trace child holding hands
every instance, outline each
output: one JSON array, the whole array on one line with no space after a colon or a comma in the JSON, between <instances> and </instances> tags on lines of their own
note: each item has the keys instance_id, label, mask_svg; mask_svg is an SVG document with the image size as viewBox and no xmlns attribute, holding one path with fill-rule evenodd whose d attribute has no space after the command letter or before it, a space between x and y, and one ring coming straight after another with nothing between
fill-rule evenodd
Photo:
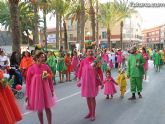
<instances>
[{"instance_id":1,"label":"child holding hands","mask_svg":"<svg viewBox=\"0 0 165 124\"><path fill-rule=\"evenodd\" d=\"M106 77L104 81L103 80L104 86L104 95L106 95L106 99L109 99L109 95L111 95L111 99L112 99L114 94L116 93L116 89L114 84L118 85L117 84L116 82L111 76L111 71L112 70L108 69L106 71Z\"/></svg>"},{"instance_id":2,"label":"child holding hands","mask_svg":"<svg viewBox=\"0 0 165 124\"><path fill-rule=\"evenodd\" d=\"M123 98L124 98L124 95L126 91L126 87L127 83L126 79L125 70L123 69L119 69L117 79L116 83L117 82L120 88L120 97Z\"/></svg>"}]
</instances>

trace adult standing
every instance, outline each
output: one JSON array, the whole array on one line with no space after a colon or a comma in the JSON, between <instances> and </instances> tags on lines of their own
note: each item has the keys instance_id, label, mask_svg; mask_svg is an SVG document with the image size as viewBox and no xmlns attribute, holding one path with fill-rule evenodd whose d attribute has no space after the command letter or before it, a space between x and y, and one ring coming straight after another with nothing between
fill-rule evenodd
<instances>
[{"instance_id":1,"label":"adult standing","mask_svg":"<svg viewBox=\"0 0 165 124\"><path fill-rule=\"evenodd\" d=\"M135 100L136 98L135 93L138 92L139 98L142 98L141 91L142 93L142 84L144 72L144 59L142 55L140 55L142 54L138 52L136 47L134 47L133 46L132 51L128 59L127 75L129 78L130 76L130 86L131 84L130 88L131 86L132 97L129 98L129 100Z\"/></svg>"},{"instance_id":2,"label":"adult standing","mask_svg":"<svg viewBox=\"0 0 165 124\"><path fill-rule=\"evenodd\" d=\"M10 58L10 66L15 67L19 67L18 53L15 51L13 52L12 53L12 54Z\"/></svg>"},{"instance_id":3,"label":"adult standing","mask_svg":"<svg viewBox=\"0 0 165 124\"><path fill-rule=\"evenodd\" d=\"M43 110L45 109L48 122L48 124L52 124L51 120L52 120L51 106L52 107L55 105L56 101L54 94L54 91L52 78L52 74L51 70L47 64L45 64L46 58L45 54L43 52L39 52L36 56L35 54L35 59L36 63L34 64L28 69L26 83L26 95L27 109L32 111L36 111L38 112L38 116L40 123L41 124L43 124Z\"/></svg>"},{"instance_id":4,"label":"adult standing","mask_svg":"<svg viewBox=\"0 0 165 124\"><path fill-rule=\"evenodd\" d=\"M147 49L143 47L142 50L142 55L144 59L144 73L145 71L144 76L145 81L146 79L146 77L148 69L148 64L149 56L146 50Z\"/></svg>"},{"instance_id":5,"label":"adult standing","mask_svg":"<svg viewBox=\"0 0 165 124\"><path fill-rule=\"evenodd\" d=\"M101 68L97 68L97 64L93 64L95 63L95 58L93 56L93 51L92 47L88 47L86 52L87 56L84 60L81 61L79 70L78 75L79 80L77 85L80 86L81 86L81 93L82 97L86 97L87 105L88 105L89 113L84 117L86 118L90 118L91 121L94 121L95 119L96 100L95 97L97 96L98 92L98 88L99 86L97 78L100 77L100 80L104 80L103 79Z\"/></svg>"},{"instance_id":6,"label":"adult standing","mask_svg":"<svg viewBox=\"0 0 165 124\"><path fill-rule=\"evenodd\" d=\"M33 64L33 59L28 51L25 51L21 60L20 64L20 68L22 72L22 74L24 78L24 80L26 80L26 76L28 68Z\"/></svg>"},{"instance_id":7,"label":"adult standing","mask_svg":"<svg viewBox=\"0 0 165 124\"><path fill-rule=\"evenodd\" d=\"M21 112L20 111L17 105L15 97L13 94L13 93L7 83L4 87L4 84L2 83L3 81L4 75L2 70L0 70L0 124L15 124L16 122L21 120L22 118Z\"/></svg>"}]
</instances>

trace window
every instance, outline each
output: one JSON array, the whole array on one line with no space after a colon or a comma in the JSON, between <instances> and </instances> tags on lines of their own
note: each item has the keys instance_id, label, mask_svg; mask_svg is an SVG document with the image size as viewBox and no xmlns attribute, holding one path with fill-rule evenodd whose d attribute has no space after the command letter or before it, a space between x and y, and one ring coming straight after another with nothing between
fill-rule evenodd
<instances>
[{"instance_id":1,"label":"window","mask_svg":"<svg viewBox=\"0 0 165 124\"><path fill-rule=\"evenodd\" d=\"M107 37L107 32L102 32L102 39L106 39Z\"/></svg>"},{"instance_id":2,"label":"window","mask_svg":"<svg viewBox=\"0 0 165 124\"><path fill-rule=\"evenodd\" d=\"M159 31L156 31L156 34L159 34Z\"/></svg>"},{"instance_id":3,"label":"window","mask_svg":"<svg viewBox=\"0 0 165 124\"><path fill-rule=\"evenodd\" d=\"M69 34L68 40L71 41L73 40L73 34Z\"/></svg>"}]
</instances>

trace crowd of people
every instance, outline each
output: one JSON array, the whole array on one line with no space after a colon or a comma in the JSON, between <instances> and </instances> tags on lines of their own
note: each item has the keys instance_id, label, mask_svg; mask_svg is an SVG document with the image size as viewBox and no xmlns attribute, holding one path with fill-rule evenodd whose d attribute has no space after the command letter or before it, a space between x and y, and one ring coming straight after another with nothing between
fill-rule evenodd
<instances>
[{"instance_id":1,"label":"crowd of people","mask_svg":"<svg viewBox=\"0 0 165 124\"><path fill-rule=\"evenodd\" d=\"M85 117L91 119L89 120L94 121L96 116L95 112L96 108L96 97L99 92L99 88L104 89L104 94L106 99L113 99L114 95L117 92L116 87L117 85L120 89L120 96L123 100L126 90L127 84L127 79L130 79L130 88L132 95L128 100L136 100L136 92L141 99L142 97L142 81L147 79L148 64L148 60L152 59L154 64L155 70L159 73L161 66L165 61L165 50L157 50L146 49L145 47L139 48L135 46L125 52L120 49L113 49L113 50L93 48L92 46L88 46L82 53L75 49L71 53L67 51L64 52L62 46L57 57L52 51L45 52L37 49L30 52L28 51L23 52L19 62L19 55L17 52L13 52L10 57L11 58L7 57L2 49L0 49L0 63L1 67L0 80L0 96L2 96L0 101L0 105L1 109L0 114L4 118L0 118L0 123L3 122L3 124L13 124L17 121L21 120L22 118L14 97L7 83L4 86L4 74L8 73L9 77L8 82L14 75L14 81L11 87L15 89L17 85L22 85L24 81L26 88L26 93L25 97L26 103L26 109L33 111L37 111L40 124L43 124L43 110L45 110L48 122L48 124L51 124L52 116L51 109L56 103L56 94L55 96L53 85L57 83L56 74L59 73L59 83L70 82L71 80L71 73L74 73L74 78L72 79L77 81L77 86L81 88L81 96L86 98L87 106L89 111ZM116 68L118 71L118 75L116 80L111 74L111 71ZM7 108L12 108L8 111ZM14 112L16 115L11 114ZM10 95L10 98L6 97ZM11 101L13 102L6 102Z\"/></svg>"}]
</instances>

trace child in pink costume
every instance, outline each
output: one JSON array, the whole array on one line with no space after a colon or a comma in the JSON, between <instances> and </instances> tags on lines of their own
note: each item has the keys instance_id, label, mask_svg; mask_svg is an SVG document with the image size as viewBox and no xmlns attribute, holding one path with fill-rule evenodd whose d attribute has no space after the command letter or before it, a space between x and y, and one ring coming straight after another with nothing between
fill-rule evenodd
<instances>
[{"instance_id":1,"label":"child in pink costume","mask_svg":"<svg viewBox=\"0 0 165 124\"><path fill-rule=\"evenodd\" d=\"M119 49L117 52L117 58L118 68L121 68L121 65L123 60L122 51Z\"/></svg>"},{"instance_id":2,"label":"child in pink costume","mask_svg":"<svg viewBox=\"0 0 165 124\"><path fill-rule=\"evenodd\" d=\"M112 60L110 60L109 63L109 68L112 69L114 68L114 66L112 62Z\"/></svg>"},{"instance_id":3,"label":"child in pink costume","mask_svg":"<svg viewBox=\"0 0 165 124\"><path fill-rule=\"evenodd\" d=\"M99 85L98 86L96 79L97 81L97 76L101 74L102 74L101 68L99 68L99 72L94 65L95 58L93 56L93 50L90 46L88 49L87 47L87 57L83 60L81 61L80 66L78 73L78 78L79 80L77 86L81 87L81 93L82 97L86 97L88 107L89 111L89 113L84 117L86 118L90 118L91 121L94 121L95 119L96 100L95 97L96 97L98 93L98 89Z\"/></svg>"},{"instance_id":4,"label":"child in pink costume","mask_svg":"<svg viewBox=\"0 0 165 124\"><path fill-rule=\"evenodd\" d=\"M108 99L109 99L109 95L111 95L111 99L112 99L114 94L116 93L116 89L114 84L118 85L115 80L111 77L111 73L110 69L107 69L106 73L106 77L104 81L103 80L104 86L104 95L108 96L105 98Z\"/></svg>"},{"instance_id":5,"label":"child in pink costume","mask_svg":"<svg viewBox=\"0 0 165 124\"><path fill-rule=\"evenodd\" d=\"M44 64L46 56L45 55L43 52L39 52L35 57L36 61L37 62L30 67L29 68L27 73L26 84L26 97L27 109L33 111L38 111L38 117L40 121L41 124L43 124L43 110L45 109L47 117L48 123L49 124L51 124L51 120L52 116L50 108L54 106L56 102L55 96L54 95L54 91L52 77L52 73L48 65Z\"/></svg>"},{"instance_id":6,"label":"child in pink costume","mask_svg":"<svg viewBox=\"0 0 165 124\"><path fill-rule=\"evenodd\" d=\"M72 59L71 66L72 64L72 71L76 72L75 73L74 75L75 75L74 79L78 78L77 77L78 67L79 63L79 59L77 55L77 52L75 50L74 55Z\"/></svg>"},{"instance_id":7,"label":"child in pink costume","mask_svg":"<svg viewBox=\"0 0 165 124\"><path fill-rule=\"evenodd\" d=\"M102 53L102 62L104 62L105 61L108 65L109 59L108 55L105 48L103 55Z\"/></svg>"}]
</instances>

